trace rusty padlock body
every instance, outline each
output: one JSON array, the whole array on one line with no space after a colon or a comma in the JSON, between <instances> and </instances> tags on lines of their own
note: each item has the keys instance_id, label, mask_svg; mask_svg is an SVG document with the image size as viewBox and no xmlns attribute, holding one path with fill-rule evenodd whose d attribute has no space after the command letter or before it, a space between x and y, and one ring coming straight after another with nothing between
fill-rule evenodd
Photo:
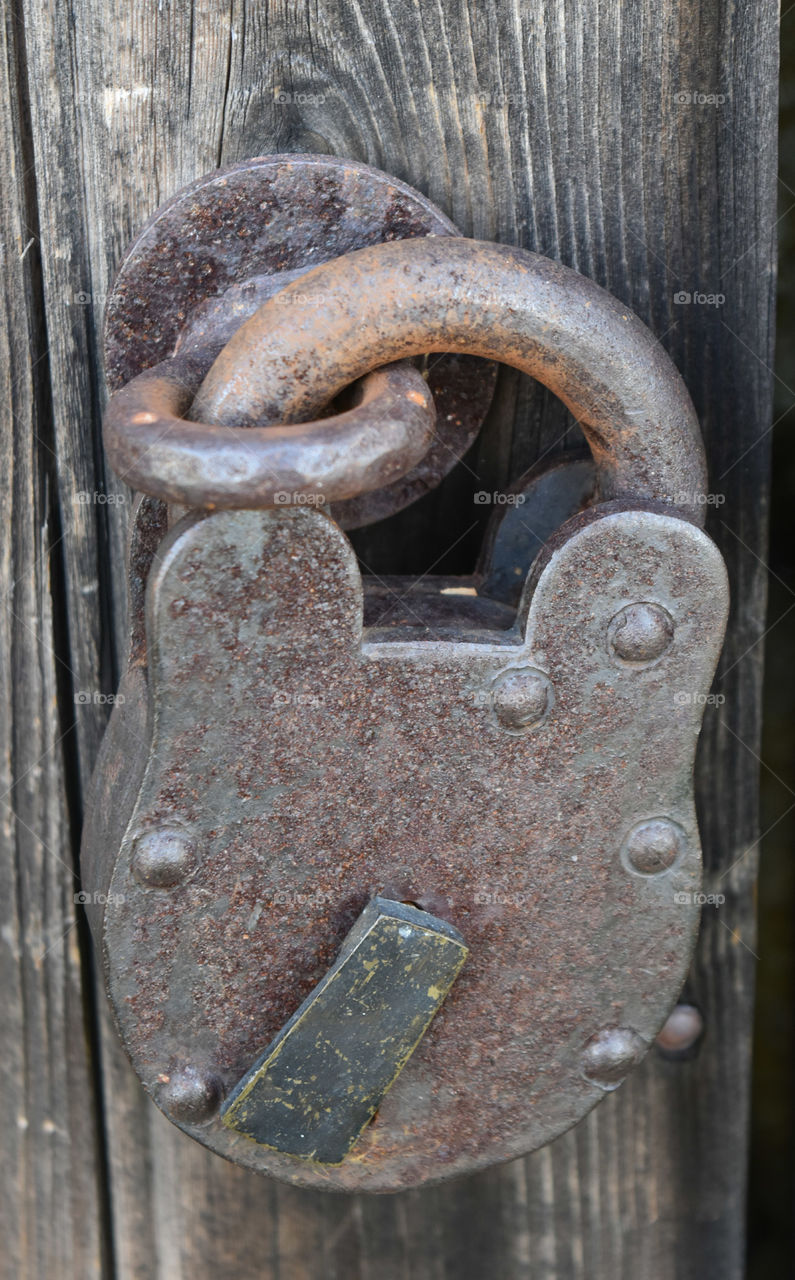
<instances>
[{"instance_id":1,"label":"rusty padlock body","mask_svg":"<svg viewBox=\"0 0 795 1280\"><path fill-rule=\"evenodd\" d=\"M464 595L458 620L430 621L417 603L416 627L363 627L367 592L349 542L331 516L310 506L190 513L165 534L161 504L143 498L132 530L132 654L98 764L84 851L84 879L109 897L93 923L102 939L109 989L126 1047L144 1084L168 1116L194 1137L238 1163L304 1186L387 1192L461 1174L533 1150L575 1123L640 1061L675 1001L686 973L698 926L701 861L692 782L695 745L727 618L727 587L721 555L695 522L704 471L692 409L676 372L637 320L588 281L582 283L583 303L614 339L626 323L635 357L646 342L650 362L626 375L620 343L610 340L599 370L583 362L583 344L557 370L556 386L573 405L590 396L585 428L595 450L602 500L563 525L538 558L516 611L484 627ZM460 929L470 956L437 1017L345 1161L333 1166L286 1155L229 1131L218 1108L329 967L356 917L375 894L413 904ZM307 360L303 408L335 392L334 380L423 348L406 341L399 310L381 317L378 347L342 342L344 372ZM525 255L527 277L573 285L574 273ZM457 351L467 344L460 316L449 331L427 322L427 351L447 333ZM347 286L334 283L333 263L322 280L340 313L354 315ZM274 337L272 305L260 358L290 341L289 324ZM217 369L199 397L219 417ZM494 355L473 315L470 350ZM460 278L468 250L452 239L452 274ZM547 322L553 348L570 319L553 313ZM673 486L693 503L688 519L674 505ZM387 246L382 265L389 272L401 246ZM440 242L425 261L443 272Z\"/></svg>"}]
</instances>

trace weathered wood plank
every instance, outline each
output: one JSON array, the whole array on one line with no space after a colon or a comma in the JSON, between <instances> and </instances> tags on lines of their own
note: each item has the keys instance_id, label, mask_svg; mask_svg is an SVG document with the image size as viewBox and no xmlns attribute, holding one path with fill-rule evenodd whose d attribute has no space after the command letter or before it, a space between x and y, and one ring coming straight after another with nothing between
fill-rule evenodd
<instances>
[{"instance_id":1,"label":"weathered wood plank","mask_svg":"<svg viewBox=\"0 0 795 1280\"><path fill-rule=\"evenodd\" d=\"M3 462L0 474L0 843L0 1040L4 1049L0 1093L4 1135L0 1180L0 1274L9 1277L99 1276L101 1270L103 1199L96 1101L85 1021L74 875L74 841L66 805L63 733L66 725L58 710L62 618L57 617L60 538L53 497L52 428L49 413L45 333L42 321L38 223L26 102L24 31L16 13L7 9L0 33L0 134L0 188L3 192L0 237L4 311L0 351L0 450Z\"/></svg>"},{"instance_id":2,"label":"weathered wood plank","mask_svg":"<svg viewBox=\"0 0 795 1280\"><path fill-rule=\"evenodd\" d=\"M775 8L690 0L568 2L359 0L227 5L81 0L69 10L25 0L52 382L76 688L109 688L123 631L119 593L123 508L76 507L73 494L103 486L97 410L103 392L98 366L101 299L129 236L165 197L217 163L277 150L335 152L383 167L428 192L469 235L518 243L558 258L597 278L641 314L670 350L691 388L708 440L713 488L727 498L711 525L730 564L735 605L719 689L727 702L711 712L700 755L702 828L711 886L727 903L706 919L691 985L709 1027L700 1058L678 1066L653 1058L581 1127L530 1159L448 1187L381 1200L324 1197L275 1186L226 1165L183 1138L144 1101L107 1027L103 1036L116 1249L121 1276L524 1276L730 1279L741 1272L756 789L764 531L774 223ZM479 446L458 475L416 512L361 540L373 567L421 568L445 553L472 522L471 490L503 484L540 456L577 438L559 404L510 373ZM102 718L92 705L81 708L80 761L84 779ZM724 293L722 307L676 303L676 292ZM441 566L467 568L476 544L469 536ZM692 93L722 96L723 102L693 103Z\"/></svg>"}]
</instances>

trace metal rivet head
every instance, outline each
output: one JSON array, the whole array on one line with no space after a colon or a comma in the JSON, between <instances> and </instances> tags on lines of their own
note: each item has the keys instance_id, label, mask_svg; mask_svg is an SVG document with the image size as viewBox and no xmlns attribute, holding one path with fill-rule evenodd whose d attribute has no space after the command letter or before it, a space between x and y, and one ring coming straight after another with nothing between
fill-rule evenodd
<instances>
[{"instance_id":1,"label":"metal rivet head","mask_svg":"<svg viewBox=\"0 0 795 1280\"><path fill-rule=\"evenodd\" d=\"M639 822L629 833L622 848L622 860L628 869L645 876L655 876L667 871L680 860L684 851L686 839L684 831L677 824L666 818L660 817Z\"/></svg>"},{"instance_id":2,"label":"metal rivet head","mask_svg":"<svg viewBox=\"0 0 795 1280\"><path fill-rule=\"evenodd\" d=\"M675 1006L656 1039L656 1045L664 1054L674 1056L687 1053L697 1042L704 1032L704 1020L700 1011L693 1005L683 1003Z\"/></svg>"},{"instance_id":3,"label":"metal rivet head","mask_svg":"<svg viewBox=\"0 0 795 1280\"><path fill-rule=\"evenodd\" d=\"M583 1053L581 1066L583 1074L589 1081L605 1091L611 1091L617 1088L626 1076L642 1060L648 1045L635 1031L625 1028L606 1028L595 1035L588 1043Z\"/></svg>"},{"instance_id":4,"label":"metal rivet head","mask_svg":"<svg viewBox=\"0 0 795 1280\"><path fill-rule=\"evenodd\" d=\"M192 838L184 831L176 827L164 826L143 832L136 837L132 858L133 874L140 884L149 888L171 888L181 882L194 868L196 861L196 846Z\"/></svg>"},{"instance_id":5,"label":"metal rivet head","mask_svg":"<svg viewBox=\"0 0 795 1280\"><path fill-rule=\"evenodd\" d=\"M626 607L614 616L609 626L608 635L610 647L617 658L625 662L645 664L655 660L661 656L670 645L674 632L673 620L666 610L657 604L641 602Z\"/></svg>"},{"instance_id":6,"label":"metal rivet head","mask_svg":"<svg viewBox=\"0 0 795 1280\"><path fill-rule=\"evenodd\" d=\"M546 674L532 667L511 668L500 674L493 683L491 692L492 704L497 718L504 727L515 732L521 732L537 726L546 716L554 703L554 690L551 682Z\"/></svg>"},{"instance_id":7,"label":"metal rivet head","mask_svg":"<svg viewBox=\"0 0 795 1280\"><path fill-rule=\"evenodd\" d=\"M215 1114L222 1100L224 1092L220 1080L210 1072L187 1066L166 1077L160 1077L161 1086L157 1094L158 1105L174 1120L186 1124L197 1124L208 1120Z\"/></svg>"}]
</instances>

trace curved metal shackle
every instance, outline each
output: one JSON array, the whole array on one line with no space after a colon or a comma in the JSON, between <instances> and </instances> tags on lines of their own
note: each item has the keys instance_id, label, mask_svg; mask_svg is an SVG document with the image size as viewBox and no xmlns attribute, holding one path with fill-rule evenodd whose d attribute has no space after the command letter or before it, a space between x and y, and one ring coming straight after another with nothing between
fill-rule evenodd
<instances>
[{"instance_id":1,"label":"curved metal shackle","mask_svg":"<svg viewBox=\"0 0 795 1280\"><path fill-rule=\"evenodd\" d=\"M287 414L276 415L277 425L241 430L191 419L191 406L206 365L199 356L179 355L140 373L111 397L103 423L104 445L114 471L131 487L169 502L191 507L252 508L272 507L310 493L323 503L359 496L397 480L425 456L433 437L436 415L432 394L420 372L406 361L377 369L363 379L359 404L344 413L291 426Z\"/></svg>"},{"instance_id":2,"label":"curved metal shackle","mask_svg":"<svg viewBox=\"0 0 795 1280\"><path fill-rule=\"evenodd\" d=\"M314 415L345 386L386 362L426 353L459 352L486 357L512 365L543 383L566 404L582 427L596 462L600 500L660 501L675 506L696 524L703 525L706 467L700 429L689 394L675 366L649 329L624 305L586 277L550 259L515 247L452 237L427 237L376 244L320 265L261 307L233 336L206 375L191 411L205 422L241 426L300 419ZM296 294L296 306L284 305L290 291Z\"/></svg>"}]
</instances>

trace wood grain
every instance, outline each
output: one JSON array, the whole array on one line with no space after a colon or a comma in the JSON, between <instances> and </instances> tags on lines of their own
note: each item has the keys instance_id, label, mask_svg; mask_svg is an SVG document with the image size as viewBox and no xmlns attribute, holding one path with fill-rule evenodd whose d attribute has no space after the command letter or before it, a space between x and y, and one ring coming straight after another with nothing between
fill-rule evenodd
<instances>
[{"instance_id":1,"label":"wood grain","mask_svg":"<svg viewBox=\"0 0 795 1280\"><path fill-rule=\"evenodd\" d=\"M4 192L0 238L4 308L0 355L0 430L3 465L0 475L0 861L0 1037L4 1051L0 1088L4 1136L0 1178L0 1273L4 1276L97 1276L101 1273L105 1195L94 1072L84 1027L91 1010L82 993L87 968L81 961L74 861L75 843L66 801L64 745L69 716L58 715L59 694L72 678L58 654L64 650L60 604L62 563L42 302L38 216L27 113L24 33L14 12L7 12L2 28L0 189Z\"/></svg>"},{"instance_id":2,"label":"wood grain","mask_svg":"<svg viewBox=\"0 0 795 1280\"><path fill-rule=\"evenodd\" d=\"M533 1157L453 1185L384 1199L328 1197L281 1187L232 1168L182 1137L143 1099L103 1014L102 1043L114 1248L120 1277L192 1277L518 1277L602 1280L728 1280L741 1274L753 929L752 903L762 630L775 219L775 6L696 0L529 0L381 0L245 3L73 0L71 6L22 0L27 51L59 510L63 528L69 656L74 689L111 691L122 656L122 544L126 506L75 502L77 493L116 492L99 447L101 308L114 270L132 234L167 195L216 165L271 151L323 151L360 158L426 191L470 235L524 245L570 264L606 285L651 324L685 376L705 428L714 491L726 497L710 524L730 566L734 607L718 690L727 701L710 711L700 754L699 789L709 884L727 903L706 917L689 990L705 1012L708 1033L698 1060L677 1066L653 1056L580 1127ZM577 442L577 431L557 401L508 372L478 446L435 495L357 543L367 563L378 569L467 569L474 558L479 530L471 492L503 485L539 457ZM104 711L91 701L79 707L75 781L84 784L97 747ZM721 306L676 303L678 292L725 295ZM46 589L28 602L33 617L45 618ZM84 1275L75 1258L45 1274ZM41 686L39 734L52 742ZM46 786L51 805L62 792L60 776ZM38 527L27 510L22 521L31 538ZM693 93L724 100L698 104Z\"/></svg>"}]
</instances>

